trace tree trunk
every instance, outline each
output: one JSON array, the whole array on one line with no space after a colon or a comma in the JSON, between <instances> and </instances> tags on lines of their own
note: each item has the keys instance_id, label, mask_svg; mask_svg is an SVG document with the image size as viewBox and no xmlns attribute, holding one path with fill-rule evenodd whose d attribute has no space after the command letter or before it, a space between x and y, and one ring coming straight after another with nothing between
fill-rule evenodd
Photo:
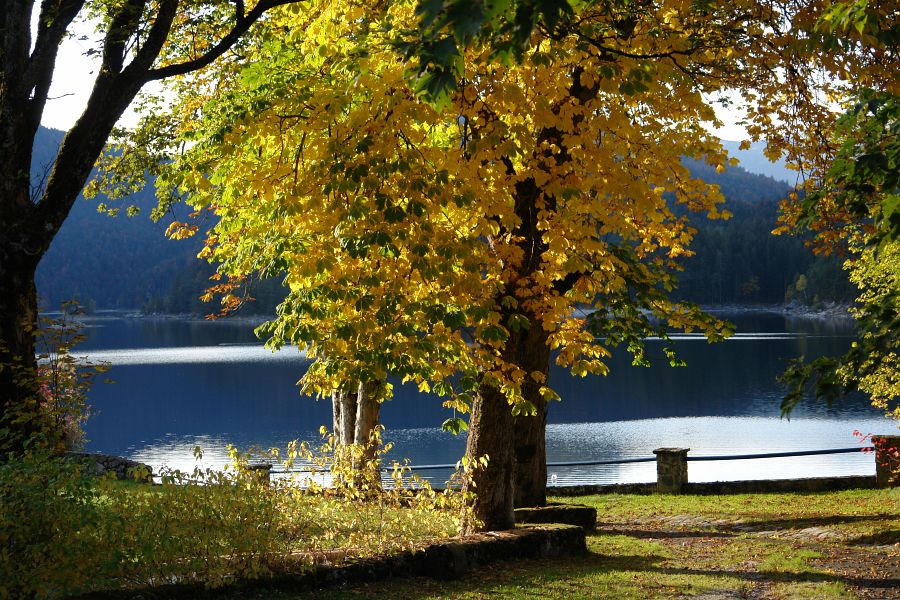
<instances>
[{"instance_id":1,"label":"tree trunk","mask_svg":"<svg viewBox=\"0 0 900 600\"><path fill-rule=\"evenodd\" d=\"M358 392L355 390L346 389L336 392L339 396L340 414L338 420L339 429L336 433L336 441L338 445L351 445L355 443L355 424L357 409Z\"/></svg>"},{"instance_id":2,"label":"tree trunk","mask_svg":"<svg viewBox=\"0 0 900 600\"><path fill-rule=\"evenodd\" d=\"M513 506L515 493L514 444L513 434L514 418L506 398L499 389L482 384L474 400L468 431L466 455L471 461L487 455L488 461L486 469L476 469L471 480L467 483L464 491L476 493L474 517L481 524L476 528L472 522L465 523L464 533L468 534L477 531L491 531L511 529L515 524Z\"/></svg>"},{"instance_id":3,"label":"tree trunk","mask_svg":"<svg viewBox=\"0 0 900 600\"><path fill-rule=\"evenodd\" d=\"M515 494L515 507L529 507L544 506L546 502L546 486L547 476L545 435L548 405L540 393L540 387L548 384L550 350L547 344L548 334L539 323L532 323L531 328L518 337L519 347L516 352L519 359L518 366L528 373L522 387L523 398L535 406L537 413L532 416L520 415L515 418L515 457L516 461ZM535 371L544 375L544 383L537 382L529 375Z\"/></svg>"},{"instance_id":4,"label":"tree trunk","mask_svg":"<svg viewBox=\"0 0 900 600\"><path fill-rule=\"evenodd\" d=\"M361 382L354 388L346 388L334 391L332 395L333 421L333 429L336 445L349 445L353 444L364 445L368 444L372 433L379 422L380 404L378 399L381 382Z\"/></svg>"},{"instance_id":5,"label":"tree trunk","mask_svg":"<svg viewBox=\"0 0 900 600\"><path fill-rule=\"evenodd\" d=\"M379 421L380 404L378 400L379 382L360 382L358 388L357 395L354 439L354 443L361 445L368 446L371 440L371 435ZM374 453L374 448L370 449Z\"/></svg>"},{"instance_id":6,"label":"tree trunk","mask_svg":"<svg viewBox=\"0 0 900 600\"><path fill-rule=\"evenodd\" d=\"M547 384L533 380L531 373L538 372L548 377L550 351L547 343L548 335L534 315L529 315L530 328L510 333L503 351L505 361L524 369L526 377L521 390L524 398L536 407L537 415L513 417L510 404L499 390L482 384L475 399L469 424L466 455L470 460L487 455L489 464L486 470L477 470L470 491L476 492L475 518L482 523L480 530L502 530L514 527L514 507L542 506L546 504L546 455L545 434L547 405L539 393L540 386ZM470 532L477 530L468 523L465 528Z\"/></svg>"},{"instance_id":7,"label":"tree trunk","mask_svg":"<svg viewBox=\"0 0 900 600\"><path fill-rule=\"evenodd\" d=\"M380 409L379 398L380 382L359 382L355 389L349 386L332 393L334 438L335 442L334 453L335 464L341 467L338 471L342 473L345 468L350 468L349 474L339 476L340 481L346 484L351 484L355 487L367 482L371 485L380 486L380 472L368 472L360 471L376 456L376 448L370 437L378 423ZM352 450L349 446L358 446Z\"/></svg>"},{"instance_id":8,"label":"tree trunk","mask_svg":"<svg viewBox=\"0 0 900 600\"><path fill-rule=\"evenodd\" d=\"M25 443L36 434L47 433L45 420L41 416L38 400L39 396L34 334L37 323L37 301L34 279L36 260L17 260L9 248L0 248L0 460L4 459L9 452L20 453L25 447Z\"/></svg>"}]
</instances>

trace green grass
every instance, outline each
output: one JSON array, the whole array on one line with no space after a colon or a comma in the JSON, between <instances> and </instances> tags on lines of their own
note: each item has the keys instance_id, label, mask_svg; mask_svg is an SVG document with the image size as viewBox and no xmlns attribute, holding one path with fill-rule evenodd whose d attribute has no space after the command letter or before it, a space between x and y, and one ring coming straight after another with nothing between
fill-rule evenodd
<instances>
[{"instance_id":1,"label":"green grass","mask_svg":"<svg viewBox=\"0 0 900 600\"><path fill-rule=\"evenodd\" d=\"M598 509L599 530L588 536L588 556L549 560L504 562L482 567L453 582L424 578L398 580L297 594L266 590L240 596L225 594L221 597L272 598L276 600L303 600L315 598L469 599L490 598L576 600L581 598L640 599L701 597L707 599L757 597L780 599L835 599L869 597L866 581L887 578L900 587L900 540L893 537L900 529L900 493L896 490L862 490L832 493L711 496L595 496L553 500L590 504ZM890 597L890 589L880 584L874 588L879 597Z\"/></svg>"}]
</instances>

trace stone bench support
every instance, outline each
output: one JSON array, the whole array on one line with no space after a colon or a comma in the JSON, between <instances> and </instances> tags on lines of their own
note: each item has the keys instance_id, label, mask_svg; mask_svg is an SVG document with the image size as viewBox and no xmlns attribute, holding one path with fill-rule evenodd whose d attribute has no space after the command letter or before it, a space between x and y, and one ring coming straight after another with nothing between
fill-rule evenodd
<instances>
[{"instance_id":1,"label":"stone bench support","mask_svg":"<svg viewBox=\"0 0 900 600\"><path fill-rule=\"evenodd\" d=\"M660 448L653 451L656 456L657 472L657 493L666 494L681 494L688 481L687 466L687 455L689 448Z\"/></svg>"}]
</instances>

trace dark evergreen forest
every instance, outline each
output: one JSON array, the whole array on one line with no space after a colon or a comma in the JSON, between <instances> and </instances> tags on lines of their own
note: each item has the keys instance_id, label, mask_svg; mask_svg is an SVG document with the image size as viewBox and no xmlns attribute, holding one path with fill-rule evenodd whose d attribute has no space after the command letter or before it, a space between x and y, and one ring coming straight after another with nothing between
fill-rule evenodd
<instances>
[{"instance_id":1,"label":"dark evergreen forest","mask_svg":"<svg viewBox=\"0 0 900 600\"><path fill-rule=\"evenodd\" d=\"M804 246L803 240L793 236L770 234L776 226L779 202L789 191L787 184L769 177L750 173L740 168L731 168L719 175L711 166L691 160L688 165L693 173L705 181L719 185L726 199L726 208L734 215L729 220L710 220L694 217L691 222L698 230L691 248L696 255L683 261L684 270L680 277L679 297L704 304L774 304L793 301L810 305L828 301L849 302L855 297L854 290L841 266L843 261L838 257L817 257Z\"/></svg>"},{"instance_id":2,"label":"dark evergreen forest","mask_svg":"<svg viewBox=\"0 0 900 600\"><path fill-rule=\"evenodd\" d=\"M153 190L145 190L124 202L142 208L138 217L110 216L97 212L97 205L107 199L79 200L38 269L37 283L44 310L54 310L64 300L75 299L89 309L129 309L152 313L184 313L205 314L217 310L215 306L199 301L215 268L195 258L202 244L202 235L187 240L169 241L164 236L167 222L153 223L148 216L155 201ZM723 221L691 216L698 233L692 247L696 255L685 260L678 297L705 304L775 304L793 301L808 304L826 301L848 302L855 296L837 258L814 257L796 237L770 235L776 224L778 201L789 191L786 183L734 167L720 175L710 166L692 161L689 166L696 175L721 187L733 218ZM62 132L42 129L36 140L32 176L38 186L62 137ZM270 314L283 291L279 280L256 283L250 291L255 300L244 305L243 314Z\"/></svg>"}]
</instances>

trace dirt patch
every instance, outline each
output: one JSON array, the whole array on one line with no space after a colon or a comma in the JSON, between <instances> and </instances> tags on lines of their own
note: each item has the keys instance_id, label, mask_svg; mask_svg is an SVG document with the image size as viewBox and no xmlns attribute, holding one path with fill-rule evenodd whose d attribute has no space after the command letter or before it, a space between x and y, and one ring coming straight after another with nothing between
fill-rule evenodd
<instances>
[{"instance_id":1,"label":"dirt patch","mask_svg":"<svg viewBox=\"0 0 900 600\"><path fill-rule=\"evenodd\" d=\"M799 520L758 522L742 519L715 519L706 515L680 515L637 518L620 522L600 522L597 528L598 535L623 535L656 541L672 551L667 565L674 571L727 574L741 578L745 583L741 590L711 591L695 597L710 600L724 600L732 598L783 598L786 591L798 587L842 585L860 598L900 600L900 543L894 543L893 531L868 536L858 536L846 525L854 523L852 518L838 519L831 523ZM814 592L810 597L820 597Z\"/></svg>"},{"instance_id":2,"label":"dirt patch","mask_svg":"<svg viewBox=\"0 0 900 600\"><path fill-rule=\"evenodd\" d=\"M897 600L900 596L900 547L894 548L879 547L863 548L838 545L831 547L823 558L816 561L817 565L833 573L844 580L849 587L863 598L885 600Z\"/></svg>"}]
</instances>

